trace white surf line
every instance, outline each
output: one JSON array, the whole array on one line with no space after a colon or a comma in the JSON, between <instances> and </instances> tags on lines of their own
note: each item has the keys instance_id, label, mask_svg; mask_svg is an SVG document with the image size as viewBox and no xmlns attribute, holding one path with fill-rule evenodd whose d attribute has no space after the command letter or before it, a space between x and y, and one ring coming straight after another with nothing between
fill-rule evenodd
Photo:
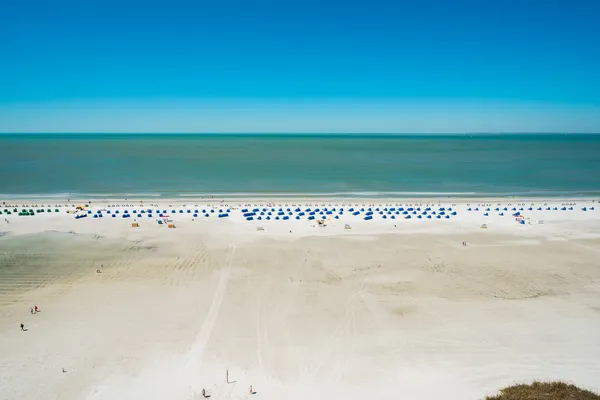
<instances>
[{"instance_id":1,"label":"white surf line","mask_svg":"<svg viewBox=\"0 0 600 400\"><path fill-rule=\"evenodd\" d=\"M223 301L230 273L231 265L236 248L235 242L230 248L231 250L225 269L221 272L221 276L214 294L212 303L208 313L197 335L186 356L186 369L188 373L193 373L194 366L198 365L203 355L204 351L212 333L219 312Z\"/></svg>"}]
</instances>

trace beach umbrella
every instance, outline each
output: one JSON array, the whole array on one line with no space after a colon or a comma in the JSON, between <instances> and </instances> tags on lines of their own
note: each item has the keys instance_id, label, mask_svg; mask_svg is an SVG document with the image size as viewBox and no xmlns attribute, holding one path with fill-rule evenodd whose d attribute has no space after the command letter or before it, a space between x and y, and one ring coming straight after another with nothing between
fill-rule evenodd
<instances>
[{"instance_id":1,"label":"beach umbrella","mask_svg":"<svg viewBox=\"0 0 600 400\"><path fill-rule=\"evenodd\" d=\"M392 216L389 218L394 219L396 218L395 215L390 215Z\"/></svg>"},{"instance_id":2,"label":"beach umbrella","mask_svg":"<svg viewBox=\"0 0 600 400\"><path fill-rule=\"evenodd\" d=\"M252 221L253 219L253 217L251 216L247 217L246 218L247 221Z\"/></svg>"},{"instance_id":3,"label":"beach umbrella","mask_svg":"<svg viewBox=\"0 0 600 400\"><path fill-rule=\"evenodd\" d=\"M482 215L487 216L488 216L488 213L485 213ZM439 217L439 216L438 215L438 217Z\"/></svg>"}]
</instances>

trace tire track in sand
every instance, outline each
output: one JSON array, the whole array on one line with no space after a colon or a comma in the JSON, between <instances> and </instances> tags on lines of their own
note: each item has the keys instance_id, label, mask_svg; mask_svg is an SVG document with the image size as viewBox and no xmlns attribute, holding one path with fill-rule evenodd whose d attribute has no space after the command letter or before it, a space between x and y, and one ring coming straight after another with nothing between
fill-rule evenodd
<instances>
[{"instance_id":1,"label":"tire track in sand","mask_svg":"<svg viewBox=\"0 0 600 400\"><path fill-rule=\"evenodd\" d=\"M235 243L233 243L230 248L229 256L225 267L222 272L214 294L210 308L199 331L196 336L186 356L186 362L185 369L189 379L196 375L197 369L203 356L205 348L209 341L219 313L224 297L230 274L231 266L236 249Z\"/></svg>"}]
</instances>

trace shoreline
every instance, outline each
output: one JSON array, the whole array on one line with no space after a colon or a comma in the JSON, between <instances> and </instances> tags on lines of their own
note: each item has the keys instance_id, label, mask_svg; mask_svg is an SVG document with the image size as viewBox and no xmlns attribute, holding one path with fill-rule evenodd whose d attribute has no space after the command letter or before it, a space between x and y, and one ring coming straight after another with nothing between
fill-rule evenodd
<instances>
[{"instance_id":1,"label":"shoreline","mask_svg":"<svg viewBox=\"0 0 600 400\"><path fill-rule=\"evenodd\" d=\"M274 195L261 195L249 196L245 193L238 196L187 196L171 197L149 196L106 197L90 196L38 196L18 195L7 197L0 194L0 200L3 206L15 205L35 202L43 204L64 204L64 206L71 206L77 204L103 205L111 203L144 203L149 204L153 202L164 204L168 203L183 204L187 203L206 204L230 202L239 204L259 202L267 203L282 202L324 202L328 203L335 202L347 204L352 203L376 203L381 204L386 202L401 203L420 203L427 204L444 203L467 204L481 202L501 204L507 202L530 202L534 203L547 202L551 203L562 202L585 202L600 203L600 195L596 196L512 196L434 196L430 197L422 196L353 196L318 196L310 195L306 196Z\"/></svg>"}]
</instances>

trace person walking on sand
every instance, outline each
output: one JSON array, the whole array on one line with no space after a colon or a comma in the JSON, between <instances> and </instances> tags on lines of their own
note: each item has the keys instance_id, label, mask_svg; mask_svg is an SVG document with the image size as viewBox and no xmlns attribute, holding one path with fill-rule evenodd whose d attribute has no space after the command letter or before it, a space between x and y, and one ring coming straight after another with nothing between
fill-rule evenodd
<instances>
[{"instance_id":1,"label":"person walking on sand","mask_svg":"<svg viewBox=\"0 0 600 400\"><path fill-rule=\"evenodd\" d=\"M21 331L25 331L24 325L22 322L20 325Z\"/></svg>"},{"instance_id":2,"label":"person walking on sand","mask_svg":"<svg viewBox=\"0 0 600 400\"><path fill-rule=\"evenodd\" d=\"M38 305L34 306L34 309L35 313L39 313L37 312L39 311L37 306Z\"/></svg>"},{"instance_id":3,"label":"person walking on sand","mask_svg":"<svg viewBox=\"0 0 600 400\"><path fill-rule=\"evenodd\" d=\"M34 310L33 307L30 307L30 310L31 314L34 314Z\"/></svg>"}]
</instances>

